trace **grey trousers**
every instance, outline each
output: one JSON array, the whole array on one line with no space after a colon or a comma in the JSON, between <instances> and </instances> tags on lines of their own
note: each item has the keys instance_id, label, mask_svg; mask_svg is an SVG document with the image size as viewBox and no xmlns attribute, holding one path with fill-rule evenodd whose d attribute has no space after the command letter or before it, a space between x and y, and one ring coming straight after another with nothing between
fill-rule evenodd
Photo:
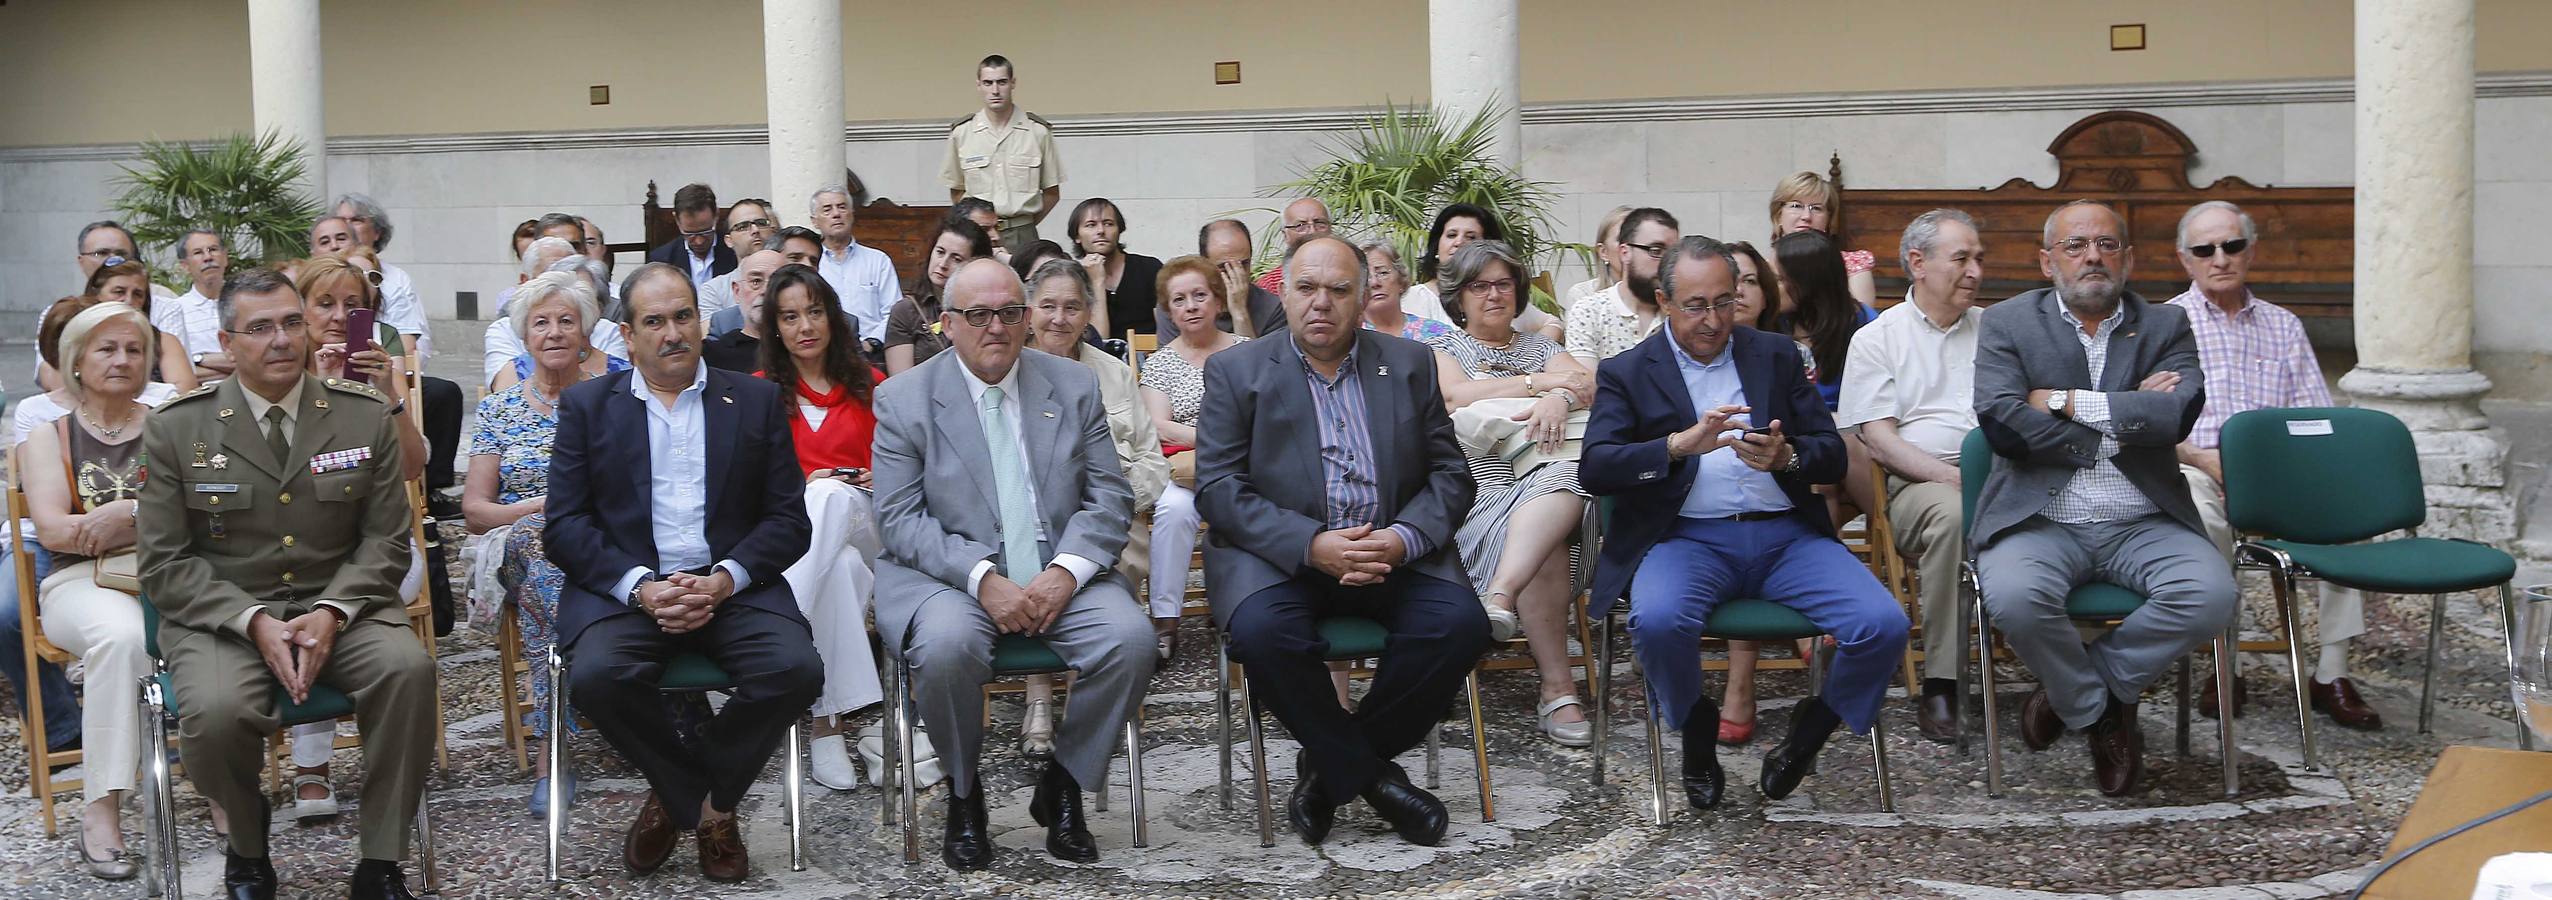
<instances>
[{"instance_id":1,"label":"grey trousers","mask_svg":"<svg viewBox=\"0 0 2552 900\"><path fill-rule=\"evenodd\" d=\"M1124 724L1138 709L1156 660L1155 636L1147 616L1121 581L1102 577L1075 595L1047 633L1039 635L1075 672L1057 728L1055 758L1085 790L1103 790L1107 767ZM950 587L934 594L917 610L901 656L912 666L914 700L957 794L973 796L983 731L983 685L992 678L991 657L998 630L977 600L960 590Z\"/></svg>"},{"instance_id":2,"label":"grey trousers","mask_svg":"<svg viewBox=\"0 0 2552 900\"><path fill-rule=\"evenodd\" d=\"M2055 709L2068 728L2083 729L2099 719L2110 698L2132 703L2186 652L2217 637L2231 624L2238 610L2238 592L2229 565L2210 539L2158 513L2132 520L2063 525L2035 515L2012 528L1979 552L1978 566L1984 601L1994 624L2048 692ZM2075 586L2092 580L2113 583L2149 598L2145 604L2110 632L2086 645L2065 612L2065 598Z\"/></svg>"}]
</instances>

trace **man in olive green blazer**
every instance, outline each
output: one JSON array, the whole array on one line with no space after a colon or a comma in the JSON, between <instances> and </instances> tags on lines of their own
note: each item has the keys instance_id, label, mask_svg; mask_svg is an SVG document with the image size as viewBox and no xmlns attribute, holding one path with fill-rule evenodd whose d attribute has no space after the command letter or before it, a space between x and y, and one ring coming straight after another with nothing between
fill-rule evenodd
<instances>
[{"instance_id":1,"label":"man in olive green blazer","mask_svg":"<svg viewBox=\"0 0 2552 900\"><path fill-rule=\"evenodd\" d=\"M266 739L279 728L279 699L303 702L315 685L327 685L353 698L365 755L360 850L351 897L409 897L399 872L434 745L434 662L409 626L396 590L410 563L411 511L403 489L393 410L379 392L360 384L305 374L311 338L295 288L271 269L235 273L219 297L223 348L239 366L233 377L171 401L148 417L144 440L149 475L137 510L141 572L146 595L161 617L159 649L173 677L182 758L199 791L227 812L230 830L225 886L228 897L272 897L277 879L267 857L268 805L258 786Z\"/></svg>"}]
</instances>

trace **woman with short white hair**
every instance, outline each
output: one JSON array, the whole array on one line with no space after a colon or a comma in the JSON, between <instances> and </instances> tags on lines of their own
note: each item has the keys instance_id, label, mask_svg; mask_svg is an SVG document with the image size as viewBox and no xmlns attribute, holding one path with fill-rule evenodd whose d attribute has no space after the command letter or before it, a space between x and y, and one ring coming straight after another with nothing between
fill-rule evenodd
<instances>
[{"instance_id":1,"label":"woman with short white hair","mask_svg":"<svg viewBox=\"0 0 2552 900\"><path fill-rule=\"evenodd\" d=\"M587 278L573 272L547 272L524 282L516 293L507 323L525 348L526 377L483 398L477 410L461 504L466 526L475 537L469 596L472 621L491 631L503 605L513 606L527 659L543 658L554 641L555 611L564 582L564 574L547 560L540 540L551 444L555 434L560 393L572 385L628 366L626 362L591 349L588 332L599 312L593 289ZM533 666L531 680L535 708L526 725L535 736L545 732L547 705L556 697L545 667ZM534 814L544 814L550 774L545 741L533 742L543 749L536 763L537 780L529 798Z\"/></svg>"},{"instance_id":2,"label":"woman with short white hair","mask_svg":"<svg viewBox=\"0 0 2552 900\"><path fill-rule=\"evenodd\" d=\"M137 498L146 476L141 437L149 407L140 401L159 340L145 315L126 303L108 301L84 309L65 326L58 342L63 388L74 401L72 413L30 433L21 448L22 484L40 543L53 554L53 569L38 589L38 611L46 637L84 662L85 695L81 708L87 802L78 844L81 862L92 875L107 880L129 880L138 870L127 856L120 828L120 795L136 786L141 730L137 683L152 667L145 643L144 615L136 595L101 582L110 569L138 576L132 564L137 535Z\"/></svg>"}]
</instances>

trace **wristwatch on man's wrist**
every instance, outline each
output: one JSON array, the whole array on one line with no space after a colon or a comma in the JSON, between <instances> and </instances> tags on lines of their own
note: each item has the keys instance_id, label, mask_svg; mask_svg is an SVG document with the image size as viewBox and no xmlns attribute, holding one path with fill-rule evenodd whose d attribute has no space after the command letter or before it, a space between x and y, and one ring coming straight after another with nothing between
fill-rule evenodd
<instances>
[{"instance_id":1,"label":"wristwatch on man's wrist","mask_svg":"<svg viewBox=\"0 0 2552 900\"><path fill-rule=\"evenodd\" d=\"M648 577L643 577L634 583L628 594L624 599L626 606L637 607L641 605L640 600L644 587L655 579Z\"/></svg>"},{"instance_id":2,"label":"wristwatch on man's wrist","mask_svg":"<svg viewBox=\"0 0 2552 900\"><path fill-rule=\"evenodd\" d=\"M2069 390L2057 390L2051 392L2047 399L2049 413L2064 417L2073 393Z\"/></svg>"}]
</instances>

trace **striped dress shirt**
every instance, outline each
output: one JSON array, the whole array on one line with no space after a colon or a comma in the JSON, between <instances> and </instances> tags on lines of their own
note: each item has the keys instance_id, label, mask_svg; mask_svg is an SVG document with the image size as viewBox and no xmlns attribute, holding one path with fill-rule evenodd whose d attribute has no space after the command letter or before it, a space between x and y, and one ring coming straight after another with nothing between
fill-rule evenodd
<instances>
[{"instance_id":1,"label":"striped dress shirt","mask_svg":"<svg viewBox=\"0 0 2552 900\"><path fill-rule=\"evenodd\" d=\"M2042 513L2049 520L2067 524L2134 519L2157 512L2155 507L2119 470L2113 460L2120 448L2109 413L2107 394L2095 390L2077 391L2068 417L2101 432L2094 465L2077 473ZM2059 310L2086 354L2089 382L2098 386L2104 375L2111 337L2124 318L2115 310L2090 335L2083 332L2080 319L2060 301Z\"/></svg>"},{"instance_id":2,"label":"striped dress shirt","mask_svg":"<svg viewBox=\"0 0 2552 900\"><path fill-rule=\"evenodd\" d=\"M1293 344L1310 390L1318 430L1324 481L1323 525L1334 530L1365 524L1380 525L1382 503L1366 404L1353 348L1343 361L1335 380L1322 376L1297 344ZM1434 550L1419 532L1407 524L1394 523L1387 526L1403 541L1407 560L1417 560Z\"/></svg>"}]
</instances>

